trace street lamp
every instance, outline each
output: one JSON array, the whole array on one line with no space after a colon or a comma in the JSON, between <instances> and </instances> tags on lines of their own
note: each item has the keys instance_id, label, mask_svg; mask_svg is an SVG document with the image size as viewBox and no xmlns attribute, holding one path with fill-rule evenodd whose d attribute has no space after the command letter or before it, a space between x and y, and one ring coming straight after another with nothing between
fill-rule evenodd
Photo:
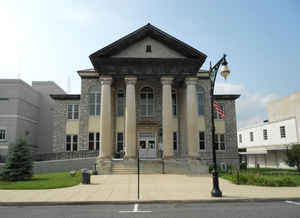
<instances>
[{"instance_id":1,"label":"street lamp","mask_svg":"<svg viewBox=\"0 0 300 218\"><path fill-rule=\"evenodd\" d=\"M210 65L209 74L211 85L210 95L211 101L211 112L212 132L212 143L213 167L212 174L213 184L213 188L211 192L211 196L214 197L222 197L222 193L219 187L219 181L217 168L216 155L216 151L215 132L214 111L214 105L213 107L214 97L214 89L217 72L218 72L220 65L222 65L220 74L226 79L229 76L230 72L228 66L227 67L226 55L224 54L222 58L212 67Z\"/></svg>"}]
</instances>

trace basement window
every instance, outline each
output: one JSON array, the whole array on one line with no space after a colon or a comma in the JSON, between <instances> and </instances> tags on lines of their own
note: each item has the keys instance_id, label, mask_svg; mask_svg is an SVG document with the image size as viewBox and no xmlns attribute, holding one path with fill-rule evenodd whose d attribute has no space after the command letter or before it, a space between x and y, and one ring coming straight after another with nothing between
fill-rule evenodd
<instances>
[{"instance_id":1,"label":"basement window","mask_svg":"<svg viewBox=\"0 0 300 218\"><path fill-rule=\"evenodd\" d=\"M151 45L146 45L146 52L150 52L148 53L152 52L152 50Z\"/></svg>"}]
</instances>

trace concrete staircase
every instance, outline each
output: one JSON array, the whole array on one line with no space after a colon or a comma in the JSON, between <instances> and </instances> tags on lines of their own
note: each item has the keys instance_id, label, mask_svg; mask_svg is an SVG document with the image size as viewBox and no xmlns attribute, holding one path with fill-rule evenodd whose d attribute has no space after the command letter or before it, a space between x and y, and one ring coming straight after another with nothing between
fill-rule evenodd
<instances>
[{"instance_id":1,"label":"concrete staircase","mask_svg":"<svg viewBox=\"0 0 300 218\"><path fill-rule=\"evenodd\" d=\"M137 174L138 172L137 161L133 161L125 160L121 161L117 160L118 161L113 161L112 166L112 174ZM162 161L160 160L140 160L140 174L161 174L162 172Z\"/></svg>"},{"instance_id":2,"label":"concrete staircase","mask_svg":"<svg viewBox=\"0 0 300 218\"><path fill-rule=\"evenodd\" d=\"M185 159L177 160L166 160L162 161L161 159L144 159L140 161L140 174L162 174L163 172L166 174L199 174L208 173L208 167L197 160L183 160ZM138 174L137 162L136 160L112 160L111 173L114 174Z\"/></svg>"}]
</instances>

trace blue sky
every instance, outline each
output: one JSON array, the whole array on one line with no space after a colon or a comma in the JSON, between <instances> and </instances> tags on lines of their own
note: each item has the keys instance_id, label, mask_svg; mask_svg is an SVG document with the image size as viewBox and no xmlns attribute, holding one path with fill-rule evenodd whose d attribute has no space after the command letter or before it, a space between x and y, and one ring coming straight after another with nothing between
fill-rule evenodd
<instances>
[{"instance_id":1,"label":"blue sky","mask_svg":"<svg viewBox=\"0 0 300 218\"><path fill-rule=\"evenodd\" d=\"M210 61L214 63L226 52L232 75L224 82L220 76L217 81L216 93L242 94L241 98L237 102L238 127L242 127L267 119L266 107L267 103L273 100L287 95L299 90L298 85L300 78L300 61L299 57L300 41L300 1L295 0L233 1L148 1L139 0L133 1L37 1L0 1L0 24L1 28L0 41L0 78L17 78L20 73L20 78L29 83L38 80L53 80L68 91L68 77L71 82L70 93L80 93L80 79L76 71L92 67L88 57L92 53L149 22L161 29L208 55L207 61L202 68L207 69Z\"/></svg>"}]
</instances>

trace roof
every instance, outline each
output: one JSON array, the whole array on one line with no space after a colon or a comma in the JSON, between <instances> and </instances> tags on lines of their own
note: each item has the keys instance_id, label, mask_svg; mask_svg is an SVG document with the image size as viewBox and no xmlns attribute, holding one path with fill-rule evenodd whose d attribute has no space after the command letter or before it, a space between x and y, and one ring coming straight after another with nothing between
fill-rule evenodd
<instances>
[{"instance_id":1,"label":"roof","mask_svg":"<svg viewBox=\"0 0 300 218\"><path fill-rule=\"evenodd\" d=\"M94 63L94 59L97 57L107 58L118 53L123 50L127 48L133 44L149 36L154 39L159 41L168 47L182 54L188 58L199 59L201 60L201 65L203 64L207 56L203 53L181 41L152 25L149 22L148 24L127 35L105 47L97 51L89 56L92 63Z\"/></svg>"},{"instance_id":2,"label":"roof","mask_svg":"<svg viewBox=\"0 0 300 218\"><path fill-rule=\"evenodd\" d=\"M239 98L240 96L241 95L235 94L226 94L222 95L224 94L220 95L222 94L216 94L218 95L214 95L214 96L216 100L235 100Z\"/></svg>"},{"instance_id":3,"label":"roof","mask_svg":"<svg viewBox=\"0 0 300 218\"><path fill-rule=\"evenodd\" d=\"M50 95L51 98L55 100L80 100L80 95L76 94L56 94L54 95Z\"/></svg>"}]
</instances>

